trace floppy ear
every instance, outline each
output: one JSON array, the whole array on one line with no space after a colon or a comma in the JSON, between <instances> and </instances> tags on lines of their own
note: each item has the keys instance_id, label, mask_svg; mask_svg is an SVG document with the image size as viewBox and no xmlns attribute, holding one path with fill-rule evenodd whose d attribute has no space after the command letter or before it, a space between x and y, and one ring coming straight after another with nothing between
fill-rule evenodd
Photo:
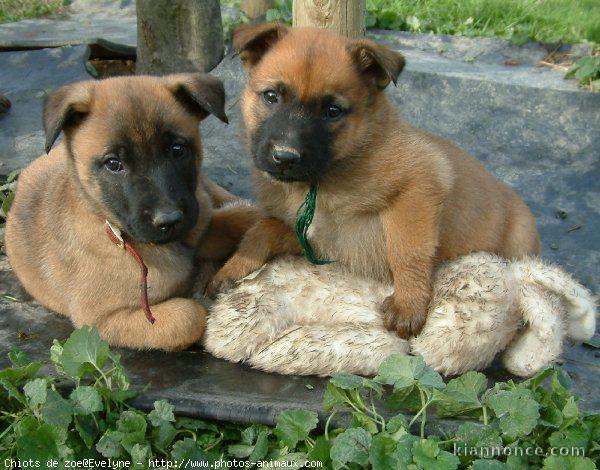
<instances>
[{"instance_id":1,"label":"floppy ear","mask_svg":"<svg viewBox=\"0 0 600 470\"><path fill-rule=\"evenodd\" d=\"M212 114L222 121L228 124L228 119L225 112L225 91L222 82L218 79L208 74L202 73L184 73L182 74L169 75L164 78L167 87L174 95L177 100L191 113L199 117L200 120Z\"/></svg>"},{"instance_id":2,"label":"floppy ear","mask_svg":"<svg viewBox=\"0 0 600 470\"><path fill-rule=\"evenodd\" d=\"M74 126L80 121L81 117L89 112L90 107L93 83L92 81L86 81L63 86L56 91L47 96L44 102L43 114L43 118L45 134L45 149L48 154L56 140L62 131Z\"/></svg>"},{"instance_id":3,"label":"floppy ear","mask_svg":"<svg viewBox=\"0 0 600 470\"><path fill-rule=\"evenodd\" d=\"M371 79L379 89L384 89L391 81L396 85L398 77L405 64L405 59L401 54L368 39L353 40L348 44L348 49L359 69L360 73Z\"/></svg>"},{"instance_id":4,"label":"floppy ear","mask_svg":"<svg viewBox=\"0 0 600 470\"><path fill-rule=\"evenodd\" d=\"M232 38L232 49L235 53L240 55L240 58L245 68L256 65L267 51L270 48L289 31L289 27L277 22L254 24L245 24L241 25L234 30Z\"/></svg>"}]
</instances>

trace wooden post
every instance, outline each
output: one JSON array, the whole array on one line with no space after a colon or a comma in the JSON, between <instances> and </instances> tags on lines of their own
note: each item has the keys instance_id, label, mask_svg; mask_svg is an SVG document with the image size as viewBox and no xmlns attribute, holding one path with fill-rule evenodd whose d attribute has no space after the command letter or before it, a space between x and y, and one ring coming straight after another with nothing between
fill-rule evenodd
<instances>
[{"instance_id":1,"label":"wooden post","mask_svg":"<svg viewBox=\"0 0 600 470\"><path fill-rule=\"evenodd\" d=\"M181 72L202 71L206 72L211 70L222 60L224 47L220 4L219 0L136 0L137 18L137 46L136 73L158 75Z\"/></svg>"},{"instance_id":2,"label":"wooden post","mask_svg":"<svg viewBox=\"0 0 600 470\"><path fill-rule=\"evenodd\" d=\"M275 0L244 0L242 6L242 10L250 19L254 19L261 16L266 14L267 10L274 8Z\"/></svg>"},{"instance_id":3,"label":"wooden post","mask_svg":"<svg viewBox=\"0 0 600 470\"><path fill-rule=\"evenodd\" d=\"M325 28L331 29L341 34L352 38L364 36L365 32L365 22L366 0L294 0L293 5L293 26L305 26Z\"/></svg>"}]
</instances>

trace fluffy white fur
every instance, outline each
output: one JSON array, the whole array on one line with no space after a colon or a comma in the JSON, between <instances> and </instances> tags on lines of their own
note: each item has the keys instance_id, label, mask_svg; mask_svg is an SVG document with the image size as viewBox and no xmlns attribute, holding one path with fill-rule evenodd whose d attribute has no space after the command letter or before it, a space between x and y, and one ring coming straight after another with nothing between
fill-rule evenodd
<instances>
[{"instance_id":1,"label":"fluffy white fur","mask_svg":"<svg viewBox=\"0 0 600 470\"><path fill-rule=\"evenodd\" d=\"M284 257L273 261L245 279L229 293L220 296L211 308L204 341L206 349L214 355L235 362L242 361L263 370L287 374L327 376L339 371L373 376L384 358L393 353L417 353L423 355L426 363L442 373L450 375L486 368L501 351L504 366L514 375L529 376L558 358L566 340L581 342L594 335L596 318L595 301L589 292L561 270L535 259L510 262L489 253L475 253L447 263L437 269L434 279L434 292L426 325L419 336L408 342L385 330L378 308L385 297L393 291L392 287L350 275L337 265L314 266L298 257Z\"/></svg>"}]
</instances>

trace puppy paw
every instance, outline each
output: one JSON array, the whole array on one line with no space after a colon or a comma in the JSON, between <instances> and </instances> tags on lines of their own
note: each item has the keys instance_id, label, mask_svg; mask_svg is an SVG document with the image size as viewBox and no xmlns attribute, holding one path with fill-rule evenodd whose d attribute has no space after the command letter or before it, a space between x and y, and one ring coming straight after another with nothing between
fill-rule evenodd
<instances>
[{"instance_id":1,"label":"puppy paw","mask_svg":"<svg viewBox=\"0 0 600 470\"><path fill-rule=\"evenodd\" d=\"M214 299L218 294L227 292L233 288L236 282L237 281L233 279L220 271L209 281L205 290L205 295L210 298Z\"/></svg>"},{"instance_id":2,"label":"puppy paw","mask_svg":"<svg viewBox=\"0 0 600 470\"><path fill-rule=\"evenodd\" d=\"M393 295L389 295L384 301L381 308L385 327L390 331L395 331L402 339L407 339L418 334L425 324L427 308L425 307L413 309L405 307L400 307Z\"/></svg>"}]
</instances>

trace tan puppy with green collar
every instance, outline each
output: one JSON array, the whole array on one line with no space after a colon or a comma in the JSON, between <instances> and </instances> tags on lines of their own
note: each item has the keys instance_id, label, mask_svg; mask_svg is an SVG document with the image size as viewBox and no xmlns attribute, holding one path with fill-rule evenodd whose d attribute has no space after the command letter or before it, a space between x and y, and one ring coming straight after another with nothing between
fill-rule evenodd
<instances>
[{"instance_id":1,"label":"tan puppy with green collar","mask_svg":"<svg viewBox=\"0 0 600 470\"><path fill-rule=\"evenodd\" d=\"M124 77L66 85L48 97L44 110L47 154L38 158L22 172L6 228L6 247L10 263L26 290L44 306L71 319L76 327L96 325L102 337L112 345L143 349L179 350L197 342L203 335L206 313L204 307L186 296L190 295L199 256L215 259L227 257L257 214L250 207L239 205L218 209L213 208L233 199L229 193L203 177L201 172L202 148L198 125L200 120L211 114L226 122L223 85L216 79L206 74L182 74L163 77ZM65 137L60 144L50 150L61 131ZM147 266L147 277L140 275L143 265ZM199 249L200 239L206 240Z\"/></svg>"},{"instance_id":2,"label":"tan puppy with green collar","mask_svg":"<svg viewBox=\"0 0 600 470\"><path fill-rule=\"evenodd\" d=\"M403 120L384 92L389 83L397 79L405 63L402 55L368 39L350 40L325 30L292 28L276 23L242 26L234 33L233 48L238 52L248 74L248 82L241 101L248 148L254 163L254 180L259 203L268 216L249 230L236 253L211 282L209 292L221 290L263 265L267 260L281 253L301 253L293 230L296 214L311 185L318 185L316 213L308 237L318 257L335 261L355 274L393 284L395 292L381 304L386 326L405 338L417 334L424 324L431 295L432 270L439 262L477 251L487 251L508 258L516 258L539 253L540 245L534 218L521 198L487 171L477 160L448 141L412 126Z\"/></svg>"}]
</instances>

